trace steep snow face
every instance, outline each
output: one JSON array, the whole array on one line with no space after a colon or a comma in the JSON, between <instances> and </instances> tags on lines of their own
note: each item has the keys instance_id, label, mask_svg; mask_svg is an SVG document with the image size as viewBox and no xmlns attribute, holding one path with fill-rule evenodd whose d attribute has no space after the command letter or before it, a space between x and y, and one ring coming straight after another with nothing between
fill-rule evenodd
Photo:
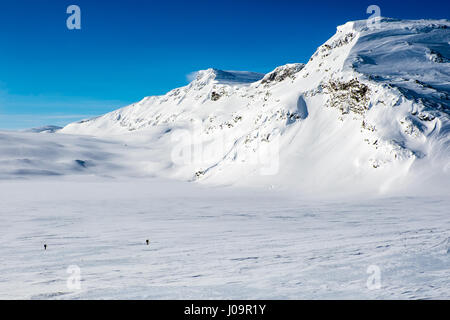
<instances>
[{"instance_id":1,"label":"steep snow face","mask_svg":"<svg viewBox=\"0 0 450 320\"><path fill-rule=\"evenodd\" d=\"M428 179L435 182L436 177L447 186L450 168L449 110L450 78L449 48L450 38L450 22L446 20L401 21L392 19L382 19L376 28L368 26L366 21L350 22L337 28L337 33L318 49L307 64L290 64L279 67L267 75L252 73L210 69L198 72L196 79L187 86L170 91L166 95L146 98L139 102L97 118L69 125L60 131L64 133L112 136L121 139L154 141L150 147L159 155L165 154L165 169L156 173L177 178L222 183L297 187L310 191L330 188L344 191L365 189L383 191L419 181L422 185Z\"/></svg>"},{"instance_id":2,"label":"steep snow face","mask_svg":"<svg viewBox=\"0 0 450 320\"><path fill-rule=\"evenodd\" d=\"M396 88L408 99L421 102L430 107L449 113L450 97L450 78L450 25L449 21L399 21L385 18L382 31L374 32L367 29L361 22L357 23L357 28L361 30L361 35L346 62L349 68L353 68L370 78L380 83L384 83Z\"/></svg>"}]
</instances>

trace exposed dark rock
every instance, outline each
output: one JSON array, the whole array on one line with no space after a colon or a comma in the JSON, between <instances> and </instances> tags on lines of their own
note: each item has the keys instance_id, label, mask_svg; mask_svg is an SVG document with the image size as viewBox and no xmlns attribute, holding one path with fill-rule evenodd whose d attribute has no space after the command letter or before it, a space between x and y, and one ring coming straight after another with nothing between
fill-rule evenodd
<instances>
[{"instance_id":1,"label":"exposed dark rock","mask_svg":"<svg viewBox=\"0 0 450 320\"><path fill-rule=\"evenodd\" d=\"M305 65L300 63L296 63L294 64L290 64L278 67L273 71L269 73L262 79L261 84L265 84L273 82L280 82L288 78L295 79L295 74L302 70L303 69Z\"/></svg>"},{"instance_id":2,"label":"exposed dark rock","mask_svg":"<svg viewBox=\"0 0 450 320\"><path fill-rule=\"evenodd\" d=\"M369 109L370 90L367 85L360 82L356 79L353 79L347 82L342 82L338 80L331 80L323 85L323 87L330 95L329 106L338 108L345 114L352 112L359 114L364 114L365 111Z\"/></svg>"},{"instance_id":3,"label":"exposed dark rock","mask_svg":"<svg viewBox=\"0 0 450 320\"><path fill-rule=\"evenodd\" d=\"M211 99L212 101L216 101L220 99L221 95L218 93L214 91L211 93Z\"/></svg>"}]
</instances>

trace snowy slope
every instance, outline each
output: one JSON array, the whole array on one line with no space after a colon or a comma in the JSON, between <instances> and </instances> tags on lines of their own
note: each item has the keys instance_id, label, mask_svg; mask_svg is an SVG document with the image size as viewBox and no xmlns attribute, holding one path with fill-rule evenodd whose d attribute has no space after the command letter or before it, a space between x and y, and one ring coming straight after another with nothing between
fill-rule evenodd
<instances>
[{"instance_id":1,"label":"snowy slope","mask_svg":"<svg viewBox=\"0 0 450 320\"><path fill-rule=\"evenodd\" d=\"M0 249L0 299L450 299L450 221L448 214L450 199L431 197L404 197L327 201L312 201L301 196L288 197L273 191L255 192L232 188L211 188L200 185L156 179L109 179L78 177L62 177L56 180L1 181L0 231L2 238ZM67 268L73 265L80 267L81 290L67 287L69 275ZM371 265L380 268L380 290L369 290L366 284L372 274L366 272ZM145 239L150 239L150 246L145 245ZM43 243L49 244L44 252Z\"/></svg>"},{"instance_id":2,"label":"snowy slope","mask_svg":"<svg viewBox=\"0 0 450 320\"><path fill-rule=\"evenodd\" d=\"M210 69L198 72L196 79L187 86L173 90L162 96L148 97L139 102L97 118L69 125L60 131L64 133L103 136L129 136L132 140L139 135L156 137L162 146L161 153L168 154L168 169L160 174L185 180L198 180L216 183L242 183L242 176L248 184L279 185L290 185L309 189L374 187L381 191L389 189L392 183L411 183L407 179L416 174L422 180L436 174L443 182L449 178L450 50L450 22L446 20L403 21L383 18L378 29L369 28L364 21L350 22L338 28L336 34L320 47L307 64L290 64L279 67L267 75L223 71Z\"/></svg>"}]
</instances>

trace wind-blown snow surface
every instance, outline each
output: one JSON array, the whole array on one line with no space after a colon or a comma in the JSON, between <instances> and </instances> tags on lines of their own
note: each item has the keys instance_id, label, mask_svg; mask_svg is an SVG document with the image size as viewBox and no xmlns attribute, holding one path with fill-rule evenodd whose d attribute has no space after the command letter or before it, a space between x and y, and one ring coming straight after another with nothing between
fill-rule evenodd
<instances>
[{"instance_id":1,"label":"wind-blown snow surface","mask_svg":"<svg viewBox=\"0 0 450 320\"><path fill-rule=\"evenodd\" d=\"M66 299L87 298L209 299L213 298L288 299L361 298L404 299L450 299L450 222L448 216L449 200L436 197L396 197L380 199L320 201L270 191L212 188L185 183L142 179L90 179L74 178L0 182L2 198L0 225L1 242L0 251L0 298ZM81 268L81 291L70 289L65 285L69 275L66 271L71 264ZM366 285L369 275L366 269L374 265L380 269L380 290L369 290ZM151 241L149 247L144 243L147 238ZM48 246L47 251L42 250L45 242Z\"/></svg>"},{"instance_id":2,"label":"wind-blown snow surface","mask_svg":"<svg viewBox=\"0 0 450 320\"><path fill-rule=\"evenodd\" d=\"M347 23L317 51L307 64L287 64L268 74L210 69L198 72L194 81L163 96L146 98L140 102L97 118L71 124L60 130L50 127L24 132L0 132L0 298L317 298L450 298L450 179L449 98L450 86L449 21L400 21L383 18L379 29L369 29L364 21ZM81 291L68 288L66 270L71 264L81 268ZM380 269L381 289L371 291L366 285L370 265Z\"/></svg>"}]
</instances>

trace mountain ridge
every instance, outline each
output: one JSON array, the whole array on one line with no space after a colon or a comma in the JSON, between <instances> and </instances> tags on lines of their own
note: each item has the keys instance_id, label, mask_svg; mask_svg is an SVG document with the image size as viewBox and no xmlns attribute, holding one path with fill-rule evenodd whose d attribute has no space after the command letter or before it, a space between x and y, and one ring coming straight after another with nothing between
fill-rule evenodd
<instances>
[{"instance_id":1,"label":"mountain ridge","mask_svg":"<svg viewBox=\"0 0 450 320\"><path fill-rule=\"evenodd\" d=\"M197 73L196 79L186 86L172 90L165 95L145 98L139 102L91 120L70 124L59 132L65 133L101 136L137 135L141 132L161 142L161 152L167 154L168 170L162 174L179 179L231 184L238 183L243 174L254 184L298 184L298 179L303 180L305 185L321 188L325 182L335 186L361 180L384 189L394 180L400 180L408 176L412 166L421 163L430 163L435 160L440 164L432 171L448 173L447 158L449 151L450 64L446 60L449 56L450 24L449 20L401 20L381 18L376 28L365 20L349 22L337 28L337 33L317 49L307 64L295 63L278 67L266 75L254 73L208 69ZM200 161L189 151L190 160L174 161L173 150L188 150L190 146L201 146ZM270 162L278 163L273 174L261 174L260 169ZM172 137L178 132L184 133L178 141ZM292 179L291 170L297 171L298 178ZM330 174L319 179L324 171ZM303 162L305 169L296 168ZM336 166L340 167L339 172L332 171ZM273 155L271 148L278 149Z\"/></svg>"}]
</instances>

